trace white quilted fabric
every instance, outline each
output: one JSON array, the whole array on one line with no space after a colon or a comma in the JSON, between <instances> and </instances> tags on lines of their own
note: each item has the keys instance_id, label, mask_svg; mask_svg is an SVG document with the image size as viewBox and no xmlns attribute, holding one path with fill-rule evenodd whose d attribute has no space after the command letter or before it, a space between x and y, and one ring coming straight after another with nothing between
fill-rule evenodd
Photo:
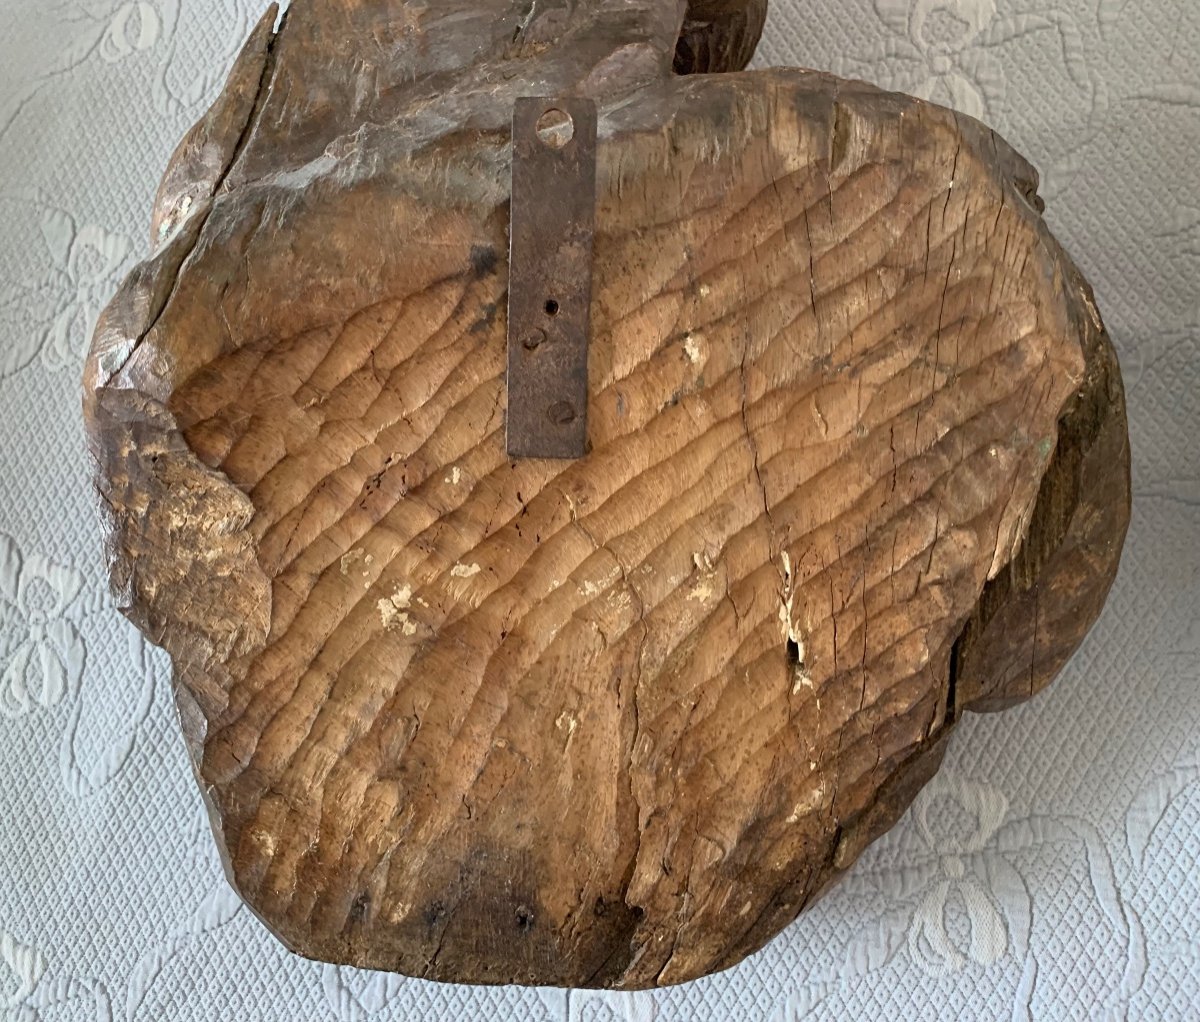
<instances>
[{"instance_id":1,"label":"white quilted fabric","mask_svg":"<svg viewBox=\"0 0 1200 1022\"><path fill-rule=\"evenodd\" d=\"M77 379L91 324L120 277L145 251L149 201L173 144L212 98L263 0L0 0L0 818L0 1015L9 1020L517 1020L589 1022L852 1019L1200 1019L1200 462L1194 452L1200 428L1200 9L1195 0L775 0L758 62L824 67L943 101L990 121L1042 169L1049 220L1093 282L1126 370L1135 458L1135 514L1119 580L1100 623L1058 682L1030 706L962 724L943 771L893 833L869 851L845 882L755 958L716 978L662 991L629 995L447 986L311 963L287 954L225 887L174 719L166 663L113 610L107 593L81 435Z\"/></svg>"}]
</instances>

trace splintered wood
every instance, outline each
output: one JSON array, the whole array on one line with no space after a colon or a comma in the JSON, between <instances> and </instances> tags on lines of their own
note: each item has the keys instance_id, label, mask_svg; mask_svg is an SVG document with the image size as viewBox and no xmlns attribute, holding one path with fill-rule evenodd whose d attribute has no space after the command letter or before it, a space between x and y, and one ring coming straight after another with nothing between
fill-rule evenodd
<instances>
[{"instance_id":1,"label":"splintered wood","mask_svg":"<svg viewBox=\"0 0 1200 1022\"><path fill-rule=\"evenodd\" d=\"M768 941L895 821L935 769L962 710L1002 708L1043 688L1095 620L1115 572L1128 517L1128 446L1120 374L1088 288L1043 224L1033 170L985 126L928 103L804 70L741 71L762 26L763 3L608 0L593 2L295 0L277 30L272 7L246 44L219 99L176 150L153 211L154 255L133 271L101 319L85 374L85 408L115 591L125 612L172 656L181 722L232 883L286 945L310 957L443 980L634 988L676 983L730 966ZM515 98L577 94L595 100L599 114L587 454L578 460L508 459L504 448L509 132Z\"/></svg>"}]
</instances>

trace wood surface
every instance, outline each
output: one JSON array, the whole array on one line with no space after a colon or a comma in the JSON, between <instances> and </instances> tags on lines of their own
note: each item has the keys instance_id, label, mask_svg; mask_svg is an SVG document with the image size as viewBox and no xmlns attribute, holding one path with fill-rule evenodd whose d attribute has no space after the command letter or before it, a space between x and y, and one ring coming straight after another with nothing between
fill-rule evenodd
<instances>
[{"instance_id":1,"label":"wood surface","mask_svg":"<svg viewBox=\"0 0 1200 1022\"><path fill-rule=\"evenodd\" d=\"M134 270L101 318L85 373L85 412L114 588L123 611L171 654L181 723L232 884L286 945L311 957L443 980L637 988L681 982L734 964L783 928L897 819L937 766L961 711L1008 706L1045 686L1090 628L1114 576L1129 513L1129 455L1120 375L1089 289L1043 224L1034 170L982 124L925 102L805 70L742 71L762 24L763 3L527 0L295 0L277 28L270 8L240 53L223 94L176 150L154 206L151 257ZM576 461L508 460L504 445L509 120L518 95L591 95L600 107L588 455Z\"/></svg>"}]
</instances>

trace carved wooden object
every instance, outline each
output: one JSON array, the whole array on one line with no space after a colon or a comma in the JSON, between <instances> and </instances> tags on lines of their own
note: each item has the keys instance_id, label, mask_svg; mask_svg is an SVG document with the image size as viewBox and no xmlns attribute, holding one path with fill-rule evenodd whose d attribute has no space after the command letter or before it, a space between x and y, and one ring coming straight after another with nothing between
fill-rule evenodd
<instances>
[{"instance_id":1,"label":"carved wooden object","mask_svg":"<svg viewBox=\"0 0 1200 1022\"><path fill-rule=\"evenodd\" d=\"M307 956L444 980L637 988L679 982L732 965L783 928L896 819L935 770L958 715L1023 700L1049 682L1095 619L1115 572L1128 517L1128 446L1120 376L1088 287L1043 225L1033 169L979 122L912 98L802 70L745 71L766 6L741 0L429 0L295 0L277 31L272 7L247 42L219 99L175 152L154 207L152 256L133 271L101 319L85 374L85 409L115 588L124 611L172 655L181 722L233 884L284 943ZM587 455L577 461L509 460L504 447L509 131L516 97L591 96L599 110Z\"/></svg>"}]
</instances>

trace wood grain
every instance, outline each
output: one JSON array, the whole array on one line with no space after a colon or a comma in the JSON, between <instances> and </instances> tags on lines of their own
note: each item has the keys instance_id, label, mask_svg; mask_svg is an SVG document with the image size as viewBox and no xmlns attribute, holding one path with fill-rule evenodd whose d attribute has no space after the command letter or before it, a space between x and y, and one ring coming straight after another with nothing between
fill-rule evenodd
<instances>
[{"instance_id":1,"label":"wood grain","mask_svg":"<svg viewBox=\"0 0 1200 1022\"><path fill-rule=\"evenodd\" d=\"M132 273L100 320L85 376L85 410L115 589L125 612L172 656L182 725L232 883L285 944L308 956L444 980L636 988L681 982L734 964L778 932L896 819L936 768L960 711L999 708L1040 690L1085 635L1113 579L1128 518L1128 447L1119 372L1089 290L1042 222L1033 169L978 122L918 100L803 70L673 75L682 33L715 27L696 69L740 69L762 25L759 5L610 0L586 6L453 0L430 6L349 0L295 0L277 31L271 8L241 52L224 93L178 148L155 203L153 255ZM600 106L588 455L576 461L509 460L504 452L508 125L516 95L589 94Z\"/></svg>"}]
</instances>

